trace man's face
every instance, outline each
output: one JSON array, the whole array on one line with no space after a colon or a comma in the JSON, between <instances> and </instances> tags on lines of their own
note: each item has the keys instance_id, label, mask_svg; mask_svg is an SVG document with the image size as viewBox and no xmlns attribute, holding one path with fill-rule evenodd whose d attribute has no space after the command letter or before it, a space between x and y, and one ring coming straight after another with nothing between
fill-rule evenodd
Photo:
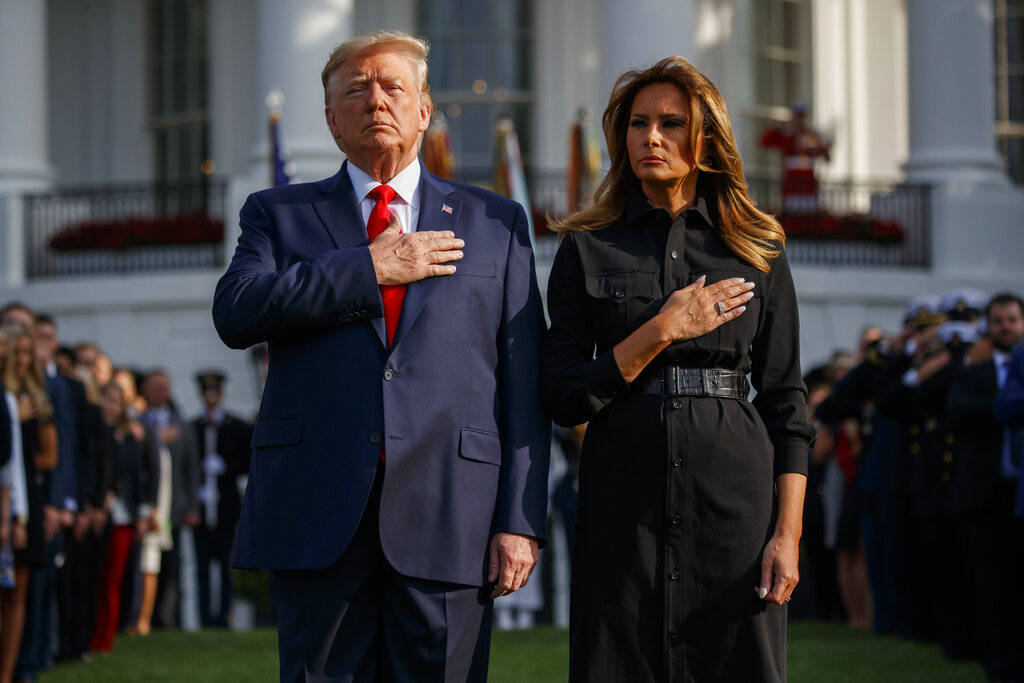
<instances>
[{"instance_id":1,"label":"man's face","mask_svg":"<svg viewBox=\"0 0 1024 683\"><path fill-rule=\"evenodd\" d=\"M383 46L370 48L354 56L341 65L332 77L333 89L325 111L327 122L332 134L348 157L359 167L372 166L375 159L385 156L411 161L415 156L418 137L427 128L430 118L430 106L422 95L411 58Z\"/></svg>"},{"instance_id":2,"label":"man's face","mask_svg":"<svg viewBox=\"0 0 1024 683\"><path fill-rule=\"evenodd\" d=\"M994 347L1001 351L1008 351L1019 341L1024 338L1024 312L1016 302L1006 302L1008 303L995 304L991 306L988 319L989 333Z\"/></svg>"},{"instance_id":3,"label":"man's face","mask_svg":"<svg viewBox=\"0 0 1024 683\"><path fill-rule=\"evenodd\" d=\"M202 392L202 397L205 405L208 410L213 410L218 406L221 400L221 390L214 387L207 387Z\"/></svg>"},{"instance_id":4,"label":"man's face","mask_svg":"<svg viewBox=\"0 0 1024 683\"><path fill-rule=\"evenodd\" d=\"M164 406L170 401L170 378L163 374L155 374L148 377L143 384L142 391L144 397L148 405L155 408Z\"/></svg>"},{"instance_id":5,"label":"man's face","mask_svg":"<svg viewBox=\"0 0 1024 683\"><path fill-rule=\"evenodd\" d=\"M40 362L44 367L49 364L54 357L59 345L56 329L53 325L47 322L39 322L35 328L35 338L37 353Z\"/></svg>"},{"instance_id":6,"label":"man's face","mask_svg":"<svg viewBox=\"0 0 1024 683\"><path fill-rule=\"evenodd\" d=\"M34 328L34 317L31 312L21 308L12 308L3 315L2 322L15 324L20 326L31 332Z\"/></svg>"}]
</instances>

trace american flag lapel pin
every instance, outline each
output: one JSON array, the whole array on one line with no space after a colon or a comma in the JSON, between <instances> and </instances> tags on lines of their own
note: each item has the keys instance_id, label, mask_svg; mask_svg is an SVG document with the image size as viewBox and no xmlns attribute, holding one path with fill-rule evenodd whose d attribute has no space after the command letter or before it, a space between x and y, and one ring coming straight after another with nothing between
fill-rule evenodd
<instances>
[{"instance_id":1,"label":"american flag lapel pin","mask_svg":"<svg viewBox=\"0 0 1024 683\"><path fill-rule=\"evenodd\" d=\"M441 208L442 213L449 215L453 214L453 208L444 202Z\"/></svg>"}]
</instances>

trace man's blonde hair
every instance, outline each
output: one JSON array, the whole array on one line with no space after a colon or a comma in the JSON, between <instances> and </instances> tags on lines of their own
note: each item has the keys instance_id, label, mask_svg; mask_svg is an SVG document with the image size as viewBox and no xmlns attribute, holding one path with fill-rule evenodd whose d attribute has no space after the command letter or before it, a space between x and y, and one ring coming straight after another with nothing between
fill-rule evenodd
<instances>
[{"instance_id":1,"label":"man's blonde hair","mask_svg":"<svg viewBox=\"0 0 1024 683\"><path fill-rule=\"evenodd\" d=\"M379 31L356 36L338 45L332 52L322 72L322 80L325 97L325 104L329 106L336 83L335 75L342 64L355 55L371 47L386 46L407 56L413 64L417 78L421 97L429 103L429 95L427 58L429 51L429 43L424 39L399 31Z\"/></svg>"}]
</instances>

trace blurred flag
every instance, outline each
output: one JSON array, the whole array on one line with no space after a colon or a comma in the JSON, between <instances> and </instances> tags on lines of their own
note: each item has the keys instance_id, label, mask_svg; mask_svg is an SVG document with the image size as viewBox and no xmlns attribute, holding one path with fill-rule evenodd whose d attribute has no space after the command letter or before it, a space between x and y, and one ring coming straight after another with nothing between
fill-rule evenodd
<instances>
[{"instance_id":1,"label":"blurred flag","mask_svg":"<svg viewBox=\"0 0 1024 683\"><path fill-rule=\"evenodd\" d=\"M291 184L294 177L294 170L293 165L289 163L281 143L280 127L279 125L282 115L284 100L284 95L278 89L267 95L266 102L269 109L269 142L270 180L273 187Z\"/></svg>"},{"instance_id":2,"label":"blurred flag","mask_svg":"<svg viewBox=\"0 0 1024 683\"><path fill-rule=\"evenodd\" d=\"M534 241L532 210L522 162L518 140L512 118L503 116L498 119L495 131L494 191L518 202L524 207L528 223L531 245Z\"/></svg>"},{"instance_id":3,"label":"blurred flag","mask_svg":"<svg viewBox=\"0 0 1024 683\"><path fill-rule=\"evenodd\" d=\"M421 148L421 159L430 172L445 179L452 179L454 171L454 157L449 132L444 114L438 112L433 115L430 125L425 133Z\"/></svg>"},{"instance_id":4,"label":"blurred flag","mask_svg":"<svg viewBox=\"0 0 1024 683\"><path fill-rule=\"evenodd\" d=\"M567 185L567 212L572 213L589 204L600 180L601 156L599 137L590 110L581 107L571 128Z\"/></svg>"}]
</instances>

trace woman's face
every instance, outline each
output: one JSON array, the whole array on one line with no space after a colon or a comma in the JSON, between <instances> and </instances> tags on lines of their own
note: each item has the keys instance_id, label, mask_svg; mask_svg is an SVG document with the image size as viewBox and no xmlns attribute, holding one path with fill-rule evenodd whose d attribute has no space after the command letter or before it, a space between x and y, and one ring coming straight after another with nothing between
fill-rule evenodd
<instances>
[{"instance_id":1,"label":"woman's face","mask_svg":"<svg viewBox=\"0 0 1024 683\"><path fill-rule=\"evenodd\" d=\"M689 108L687 100L681 90L672 83L656 83L644 87L636 95L631 106L626 141L632 171L644 185L677 185L694 170L695 164L689 149Z\"/></svg>"},{"instance_id":2,"label":"woman's face","mask_svg":"<svg viewBox=\"0 0 1024 683\"><path fill-rule=\"evenodd\" d=\"M131 373L126 371L119 371L113 374L113 380L121 388L126 404L130 404L134 401L136 394L135 384Z\"/></svg>"},{"instance_id":3,"label":"woman's face","mask_svg":"<svg viewBox=\"0 0 1024 683\"><path fill-rule=\"evenodd\" d=\"M26 376L29 372L32 366L35 351L33 342L28 337L22 336L17 339L15 349L15 368L16 374L20 377Z\"/></svg>"}]
</instances>

